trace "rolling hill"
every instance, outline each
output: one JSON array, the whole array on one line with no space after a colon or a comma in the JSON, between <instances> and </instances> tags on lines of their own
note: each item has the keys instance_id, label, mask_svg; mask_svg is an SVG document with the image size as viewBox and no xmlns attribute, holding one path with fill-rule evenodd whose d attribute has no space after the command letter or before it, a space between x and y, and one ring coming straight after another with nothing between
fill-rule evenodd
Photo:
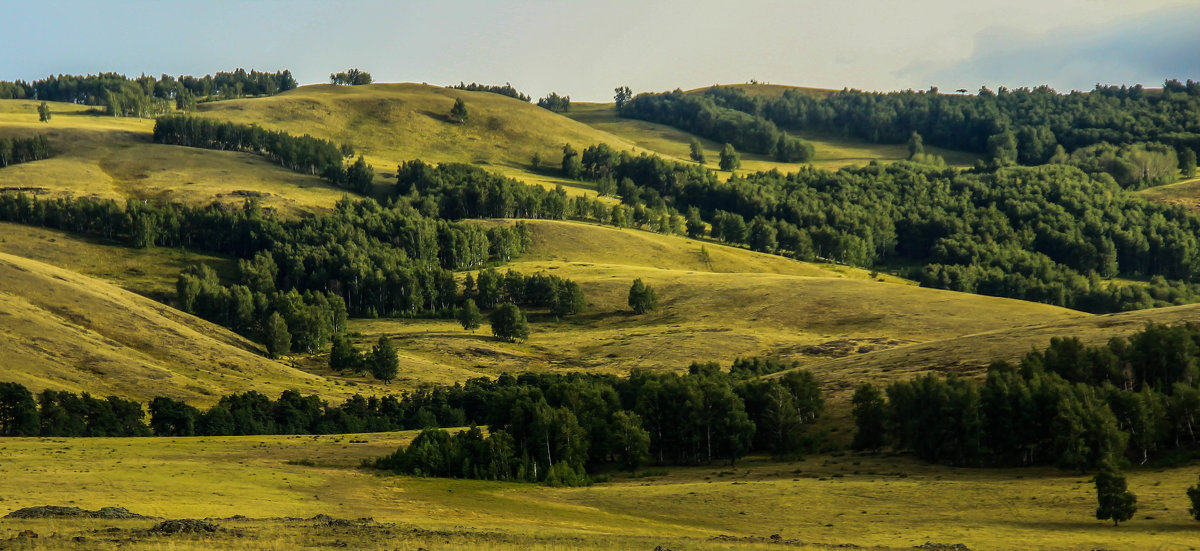
<instances>
[{"instance_id":1,"label":"rolling hill","mask_svg":"<svg viewBox=\"0 0 1200 551\"><path fill-rule=\"evenodd\" d=\"M204 205L214 202L239 206L248 196L258 196L263 206L290 215L330 207L346 193L314 177L291 172L251 154L155 144L150 141L154 120L111 117L93 113L83 106L65 103L51 103L52 119L47 123L38 123L35 102L19 100L0 101L0 136L21 137L42 134L49 140L54 156L48 159L15 165L0 170L0 189L25 188L44 194L102 198L123 201L127 199L150 200Z\"/></svg>"},{"instance_id":2,"label":"rolling hill","mask_svg":"<svg viewBox=\"0 0 1200 551\"><path fill-rule=\"evenodd\" d=\"M6 352L0 363L0 380L18 382L36 392L46 388L104 395L112 394L144 401L162 395L208 405L224 394L254 390L275 395L289 388L337 399L353 394L352 389L326 378L306 373L260 356L258 346L222 328L107 283L43 263L0 252L0 280L6 282L0 292L0 347Z\"/></svg>"}]
</instances>

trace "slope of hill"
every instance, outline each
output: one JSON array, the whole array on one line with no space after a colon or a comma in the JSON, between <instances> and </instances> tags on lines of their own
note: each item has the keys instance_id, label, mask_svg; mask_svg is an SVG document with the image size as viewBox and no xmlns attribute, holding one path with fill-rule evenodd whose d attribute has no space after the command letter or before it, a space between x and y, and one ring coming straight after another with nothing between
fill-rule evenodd
<instances>
[{"instance_id":1,"label":"slope of hill","mask_svg":"<svg viewBox=\"0 0 1200 551\"><path fill-rule=\"evenodd\" d=\"M43 134L49 140L54 156L48 159L0 168L0 188L28 188L51 194L124 200L130 198L205 205L215 201L227 204L240 204L249 196L258 196L264 207L290 214L330 207L347 192L328 185L318 178L288 171L256 155L154 144L150 141L154 120L110 117L92 113L83 106L64 103L50 103L53 117L49 123L38 123L35 101L5 100L0 102L0 136L22 137Z\"/></svg>"},{"instance_id":2,"label":"slope of hill","mask_svg":"<svg viewBox=\"0 0 1200 551\"><path fill-rule=\"evenodd\" d=\"M1192 212L1200 211L1200 178L1194 178L1172 184L1147 188L1136 192L1147 200L1181 206Z\"/></svg>"},{"instance_id":3,"label":"slope of hill","mask_svg":"<svg viewBox=\"0 0 1200 551\"><path fill-rule=\"evenodd\" d=\"M856 353L916 342L934 341L986 331L1087 315L1042 304L923 288L890 277L887 281L872 280L866 270L797 262L774 256L682 238L568 222L530 221L534 242L529 252L507 266L523 273L546 272L578 281L591 303L587 312L561 321L534 312L532 334L527 343L513 345L496 341L482 331L471 335L449 320L354 320L351 327L369 337L385 333L395 338L406 352L438 363L468 368L511 371L578 368L620 373L630 369L679 370L696 360L728 362L739 356L770 354L799 359L824 356L833 353ZM629 286L636 277L651 285L659 294L660 310L643 316L633 316L626 303ZM707 251L712 266L702 260L701 246Z\"/></svg>"},{"instance_id":4,"label":"slope of hill","mask_svg":"<svg viewBox=\"0 0 1200 551\"><path fill-rule=\"evenodd\" d=\"M576 195L590 192L592 186L533 171L529 163L537 152L548 166L558 167L562 156L562 145L569 143L577 149L604 142L621 151L635 148L631 142L525 102L502 95L484 92L473 92L421 84L407 83L358 86L311 85L271 97L217 102L200 106L199 115L298 134L305 134L353 145L380 174L392 173L400 162L418 158L430 162L458 162L475 164L504 175L548 186L560 184ZM464 99L470 117L466 124L453 123L447 114L457 98Z\"/></svg>"},{"instance_id":5,"label":"slope of hill","mask_svg":"<svg viewBox=\"0 0 1200 551\"><path fill-rule=\"evenodd\" d=\"M613 103L574 103L568 117L620 137L641 147L677 161L690 161L690 141L694 138L699 139L705 152L706 166L714 170L718 170L719 154L723 144L699 137L667 125L619 117ZM791 130L791 134L812 142L816 151L812 166L833 170L846 166L867 164L873 161L900 161L908 158L907 144L877 144L815 132ZM739 173L778 170L782 172L794 172L801 165L794 163L780 163L768 156L742 152L740 156L742 163ZM927 145L926 151L941 156L952 166L971 166L977 156Z\"/></svg>"},{"instance_id":6,"label":"slope of hill","mask_svg":"<svg viewBox=\"0 0 1200 551\"><path fill-rule=\"evenodd\" d=\"M144 401L161 394L200 404L210 404L223 394L256 390L273 395L290 388L334 399L352 395L351 389L324 378L309 374L259 356L255 344L219 327L104 282L32 260L0 253L0 316L0 349L5 351L0 363L0 380L18 382L35 391L47 388L104 395L112 394Z\"/></svg>"},{"instance_id":7,"label":"slope of hill","mask_svg":"<svg viewBox=\"0 0 1200 551\"><path fill-rule=\"evenodd\" d=\"M1053 337L1078 337L1086 346L1104 345L1110 338L1132 334L1144 328L1147 323L1177 324L1197 320L1200 316L1200 304L1141 310L1105 315L1060 318L922 343L917 343L859 355L819 360L803 365L821 377L826 391L845 399L857 384L868 381L877 384L906 379L928 372L955 373L969 375L982 374L987 365L995 360L1017 361L1032 349L1044 349Z\"/></svg>"}]
</instances>

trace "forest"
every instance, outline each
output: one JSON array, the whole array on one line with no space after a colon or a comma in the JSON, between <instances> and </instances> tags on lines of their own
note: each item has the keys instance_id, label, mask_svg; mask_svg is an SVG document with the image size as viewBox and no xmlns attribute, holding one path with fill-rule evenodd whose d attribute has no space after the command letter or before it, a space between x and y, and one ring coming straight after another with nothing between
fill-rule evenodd
<instances>
[{"instance_id":1,"label":"forest","mask_svg":"<svg viewBox=\"0 0 1200 551\"><path fill-rule=\"evenodd\" d=\"M201 77L182 75L176 78L165 74L157 78L145 75L134 78L115 73L101 73L93 75L53 75L30 83L22 81L0 82L0 99L35 99L106 107L112 110L108 114L147 116L166 113L150 106L168 106L172 102L182 102L183 96L190 96L194 100L227 99L275 94L297 88L297 83L288 70L270 73L240 69L230 72L222 72ZM109 102L114 99L127 106L138 104L149 110L143 115L137 115Z\"/></svg>"},{"instance_id":2,"label":"forest","mask_svg":"<svg viewBox=\"0 0 1200 551\"><path fill-rule=\"evenodd\" d=\"M807 162L813 158L815 148L809 143L788 135L777 127L775 123L756 113L749 113L720 104L706 96L687 94L678 89L671 93L655 94L642 93L625 100L625 92L618 92L621 96L618 109L620 116L670 125L715 141L728 143L740 150L771 156L782 162Z\"/></svg>"},{"instance_id":3,"label":"forest","mask_svg":"<svg viewBox=\"0 0 1200 551\"><path fill-rule=\"evenodd\" d=\"M769 121L782 128L828 132L878 143L905 143L915 131L927 144L982 154L1009 163L1036 165L1050 163L1055 155L1101 144L1120 146L1156 142L1196 153L1200 148L1200 82L1167 80L1162 90L1147 90L1140 86L1096 86L1092 91L1061 93L1047 87L990 90L982 87L975 95L941 93L936 87L926 91L869 92L847 89L821 96L787 89L780 98L751 96L743 90L729 87L714 87L699 94L715 107L732 110ZM656 121L685 128L666 115L656 115ZM637 103L643 95L638 95L629 103ZM677 92L672 96L687 97Z\"/></svg>"},{"instance_id":4,"label":"forest","mask_svg":"<svg viewBox=\"0 0 1200 551\"><path fill-rule=\"evenodd\" d=\"M1135 463L1191 457L1186 451L1197 444L1197 422L1200 418L1200 389L1197 368L1200 357L1200 326L1189 324L1170 326L1151 324L1127 338L1114 338L1105 346L1086 347L1074 337L1054 338L1046 349L1030 351L1016 366L1003 362L992 363L984 380L929 374L889 385L882 391L869 383L858 387L852 400L857 431L853 446L862 449L878 449L886 445L910 451L927 461L965 466L1013 466L1049 464L1085 472L1098 466L1106 457L1124 457Z\"/></svg>"},{"instance_id":5,"label":"forest","mask_svg":"<svg viewBox=\"0 0 1200 551\"><path fill-rule=\"evenodd\" d=\"M168 397L157 397L147 405L114 397L103 399L48 389L36 395L18 383L0 383L0 436L161 436L353 433L425 429L411 445L375 462L378 468L426 476L545 482L550 477L581 481L598 469L613 467L631 469L647 464L686 465L733 461L753 451L792 457L820 446L825 436L811 427L824 410L818 382L807 371L792 371L779 379L761 380L751 377L791 367L769 358L738 359L727 372L714 363L693 364L684 375L635 372L626 377L583 374L502 374L498 379L478 378L450 386L425 387L399 396L353 397L334 407L317 397L286 390L276 401L255 391L225 396L206 411ZM474 428L451 435L438 427L470 427L488 425L487 437Z\"/></svg>"},{"instance_id":6,"label":"forest","mask_svg":"<svg viewBox=\"0 0 1200 551\"><path fill-rule=\"evenodd\" d=\"M52 153L46 139L42 134L33 137L23 138L10 138L0 137L0 168L20 163L36 161L50 157Z\"/></svg>"},{"instance_id":7,"label":"forest","mask_svg":"<svg viewBox=\"0 0 1200 551\"><path fill-rule=\"evenodd\" d=\"M507 83L503 86L478 84L474 82L467 84L461 82L457 85L451 86L448 88L470 91L476 91L493 93L506 96L526 102L531 102L531 96L523 93L514 88L511 84Z\"/></svg>"}]
</instances>

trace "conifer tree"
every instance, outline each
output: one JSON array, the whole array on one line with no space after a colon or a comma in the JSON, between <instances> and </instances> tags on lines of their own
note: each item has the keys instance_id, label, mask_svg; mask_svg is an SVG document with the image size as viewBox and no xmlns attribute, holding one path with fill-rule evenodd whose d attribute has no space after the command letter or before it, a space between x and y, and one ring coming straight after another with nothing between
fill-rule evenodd
<instances>
[{"instance_id":1,"label":"conifer tree","mask_svg":"<svg viewBox=\"0 0 1200 551\"><path fill-rule=\"evenodd\" d=\"M1102 461L1095 477L1095 484L1097 492L1098 506L1096 513L1096 518L1102 520L1110 519L1114 522L1114 526L1118 526L1120 521L1128 521L1137 510L1135 494L1128 491L1124 475L1120 472L1110 458Z\"/></svg>"}]
</instances>

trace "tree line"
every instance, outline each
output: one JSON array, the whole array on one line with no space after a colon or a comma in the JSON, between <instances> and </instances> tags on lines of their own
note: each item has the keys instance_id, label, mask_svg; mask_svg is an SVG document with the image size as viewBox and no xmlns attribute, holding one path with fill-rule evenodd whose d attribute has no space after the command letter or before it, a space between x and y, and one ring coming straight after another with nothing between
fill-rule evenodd
<instances>
[{"instance_id":1,"label":"tree line","mask_svg":"<svg viewBox=\"0 0 1200 551\"><path fill-rule=\"evenodd\" d=\"M360 155L353 163L342 160L354 156L353 148L347 144L339 146L330 141L307 135L296 137L285 132L267 130L255 125L245 125L186 115L172 115L157 118L153 133L154 141L158 143L210 149L240 151L261 155L293 171L321 177L333 185L366 194L371 191L374 179L374 171Z\"/></svg>"},{"instance_id":2,"label":"tree line","mask_svg":"<svg viewBox=\"0 0 1200 551\"><path fill-rule=\"evenodd\" d=\"M780 162L808 162L814 157L814 149L812 144L781 131L774 122L758 114L745 112L719 103L707 94L689 94L679 90L660 94L644 93L628 98L626 90L618 89L618 95L622 96L618 110L621 116L669 125L709 139L730 144L739 150L773 156Z\"/></svg>"},{"instance_id":3,"label":"tree line","mask_svg":"<svg viewBox=\"0 0 1200 551\"><path fill-rule=\"evenodd\" d=\"M474 83L466 84L461 82L457 85L449 86L449 88L470 91L488 92L506 96L526 102L530 102L532 98L528 95L516 90L509 82L502 86L496 85L487 85Z\"/></svg>"},{"instance_id":4,"label":"tree line","mask_svg":"<svg viewBox=\"0 0 1200 551\"><path fill-rule=\"evenodd\" d=\"M1200 84L1189 80L1185 85L1169 79L1161 92L1148 91L1139 86L1098 86L1087 92L1060 93L1048 87L989 90L983 87L976 95L941 94L936 87L927 91L869 92L847 89L826 95L816 95L788 89L779 97L752 96L738 88L714 87L702 93L713 105L764 118L782 127L830 132L878 143L903 143L916 131L928 144L986 155L1010 163L1034 165L1049 163L1055 155L1105 143L1119 146L1159 141L1180 150L1191 149L1195 154L1200 143Z\"/></svg>"},{"instance_id":5,"label":"tree line","mask_svg":"<svg viewBox=\"0 0 1200 551\"><path fill-rule=\"evenodd\" d=\"M46 138L41 134L33 137L23 138L12 138L0 137L0 168L16 164L49 158L52 154Z\"/></svg>"},{"instance_id":6,"label":"tree line","mask_svg":"<svg viewBox=\"0 0 1200 551\"><path fill-rule=\"evenodd\" d=\"M812 434L808 426L820 416L824 406L817 383L810 373L798 370L775 380L743 380L721 369L716 363L696 364L684 375L635 372L626 377L575 374L561 375L527 373L515 378L505 375L494 381L473 380L460 387L437 389L427 396L436 406L422 406L451 416L454 423L447 426L488 425L488 435L474 429L452 435L431 426L410 445L376 461L378 468L414 475L540 482L570 485L586 483L588 474L609 465L631 469L652 462L662 465L710 463L717 459L733 462L753 450L783 455L795 454L818 445L821 435Z\"/></svg>"},{"instance_id":7,"label":"tree line","mask_svg":"<svg viewBox=\"0 0 1200 551\"><path fill-rule=\"evenodd\" d=\"M136 109L157 110L158 106L181 101L184 96L190 97L193 106L197 99L224 99L277 94L297 87L297 83L288 69L271 73L240 69L230 72L222 72L201 77L183 75L176 77L164 74L157 78L145 74L133 79L117 73L101 73L93 75L54 75L30 83L22 81L0 82L0 99L29 99L64 102L105 107L110 114L137 115ZM116 99L118 106L109 102Z\"/></svg>"},{"instance_id":8,"label":"tree line","mask_svg":"<svg viewBox=\"0 0 1200 551\"><path fill-rule=\"evenodd\" d=\"M369 72L362 71L356 68L352 68L347 71L329 74L330 83L336 85L345 85L354 86L371 84L374 80Z\"/></svg>"},{"instance_id":9,"label":"tree line","mask_svg":"<svg viewBox=\"0 0 1200 551\"><path fill-rule=\"evenodd\" d=\"M1194 282L1200 273L1200 245L1195 238L1200 220L1180 207L1152 203L1125 191L1108 175L1089 175L1073 167L1057 165L962 172L950 168L912 163L875 164L832 171L805 168L785 175L775 171L733 176L723 183L701 166L613 150L602 143L577 153L580 177L596 180L598 190L617 195L631 209L683 214L683 229L691 237L709 236L729 243L804 260L827 259L865 267L894 264L910 266L908 276L926 286L1043 302L1099 313L1194 302L1200 298L1200 290ZM1143 284L1115 284L1109 279L1120 276L1148 280Z\"/></svg>"},{"instance_id":10,"label":"tree line","mask_svg":"<svg viewBox=\"0 0 1200 551\"><path fill-rule=\"evenodd\" d=\"M1132 336L1114 338L1105 346L1086 347L1076 338L1054 338L1046 349L1032 351L1016 365L998 361L989 366L985 381L931 374L889 385L883 391L868 383L857 388L852 400L857 431L853 446L860 449L877 449L889 444L896 448L910 450L926 461L968 466L1013 466L1047 464L1082 471L1098 468L1104 460L1123 457L1139 464L1196 447L1200 416L1200 327L1189 323L1173 326L1151 324Z\"/></svg>"}]
</instances>

